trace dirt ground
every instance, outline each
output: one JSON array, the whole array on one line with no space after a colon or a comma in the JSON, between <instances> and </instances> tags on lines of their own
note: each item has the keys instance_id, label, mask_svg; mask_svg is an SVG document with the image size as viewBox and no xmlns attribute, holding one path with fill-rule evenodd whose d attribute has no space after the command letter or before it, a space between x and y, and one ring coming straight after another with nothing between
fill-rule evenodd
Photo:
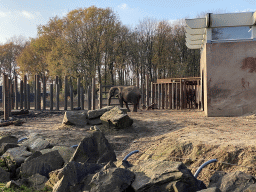
<instances>
[{"instance_id":1,"label":"dirt ground","mask_svg":"<svg viewBox=\"0 0 256 192\"><path fill-rule=\"evenodd\" d=\"M196 110L154 110L152 111L140 110L136 113L132 112L127 113L134 121L133 126L124 130L108 130L102 126L98 126L101 130L105 132L106 137L113 146L116 152L118 160L120 160L131 151L136 150L140 151L129 158L129 162L135 164L148 159L181 161L186 164L194 174L198 167L206 161L212 159L218 159L217 163L213 163L204 168L198 178L208 184L210 176L216 171L223 171L227 172L236 171L242 171L256 176L256 149L255 145L256 137L256 115L253 113L238 117L205 117L204 112ZM58 145L71 146L79 143L90 130L90 126L80 127L62 125L63 112L57 112L53 113L45 112L38 112L33 115L33 117L23 118L21 119L26 122L21 126L16 126L0 127L0 136L9 135L13 135L19 138L28 137L30 134L35 133L43 136L53 145Z\"/></svg>"}]
</instances>

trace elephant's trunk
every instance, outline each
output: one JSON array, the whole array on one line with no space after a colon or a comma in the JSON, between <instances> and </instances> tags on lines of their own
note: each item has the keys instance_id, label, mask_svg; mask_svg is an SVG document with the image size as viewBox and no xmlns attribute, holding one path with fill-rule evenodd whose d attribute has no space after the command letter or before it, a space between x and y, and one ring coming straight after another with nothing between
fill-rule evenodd
<instances>
[{"instance_id":1,"label":"elephant's trunk","mask_svg":"<svg viewBox=\"0 0 256 192\"><path fill-rule=\"evenodd\" d=\"M110 106L111 101L111 97L109 97L108 100L108 106Z\"/></svg>"}]
</instances>

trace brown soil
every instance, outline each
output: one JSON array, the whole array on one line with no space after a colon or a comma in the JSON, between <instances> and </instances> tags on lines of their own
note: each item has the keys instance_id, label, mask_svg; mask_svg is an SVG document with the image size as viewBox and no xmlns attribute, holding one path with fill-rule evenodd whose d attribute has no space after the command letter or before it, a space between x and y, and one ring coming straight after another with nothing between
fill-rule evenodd
<instances>
[{"instance_id":1,"label":"brown soil","mask_svg":"<svg viewBox=\"0 0 256 192\"><path fill-rule=\"evenodd\" d=\"M172 110L158 110L150 111L140 110L137 113L133 112L127 114L134 120L133 127L123 130L109 130L101 126L97 126L105 132L107 138L114 148L116 152L118 160L120 160L131 151L136 150L140 151L129 158L129 162L136 164L149 158L157 160L166 160L181 161L186 164L194 174L200 165L211 159L218 159L218 163L213 163L204 168L198 178L208 184L210 176L216 171L223 171L227 172L236 171L242 171L256 176L256 149L255 145L256 133L256 117L254 113L239 117L205 117L204 112L195 110L184 110L180 111ZM71 146L79 143L88 132L91 126L79 127L62 125L63 112L55 113L40 112L32 117L22 119L26 122L21 126L16 126L0 127L0 136L7 135L13 135L19 138L28 137L31 133L36 133L45 137L54 145L58 145Z\"/></svg>"}]
</instances>

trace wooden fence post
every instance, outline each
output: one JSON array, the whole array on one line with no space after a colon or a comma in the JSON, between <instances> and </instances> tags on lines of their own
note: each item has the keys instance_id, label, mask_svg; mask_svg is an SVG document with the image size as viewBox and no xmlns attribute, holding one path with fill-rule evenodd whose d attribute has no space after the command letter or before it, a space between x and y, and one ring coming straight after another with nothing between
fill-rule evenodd
<instances>
[{"instance_id":1,"label":"wooden fence post","mask_svg":"<svg viewBox=\"0 0 256 192\"><path fill-rule=\"evenodd\" d=\"M98 96L99 104L98 105L100 106L98 106L100 110L102 107L102 88L100 83L99 85L99 95Z\"/></svg>"},{"instance_id":2,"label":"wooden fence post","mask_svg":"<svg viewBox=\"0 0 256 192\"><path fill-rule=\"evenodd\" d=\"M3 93L4 97L3 96L4 100L4 120L9 120L9 97L8 82L8 75L4 74L4 80L3 78L4 82L3 83L4 87L3 85L4 91L3 90L4 95Z\"/></svg>"},{"instance_id":3,"label":"wooden fence post","mask_svg":"<svg viewBox=\"0 0 256 192\"><path fill-rule=\"evenodd\" d=\"M40 77L39 75L36 75L36 100L37 100L36 104L36 108L37 110L41 110L41 86L39 81Z\"/></svg>"},{"instance_id":4,"label":"wooden fence post","mask_svg":"<svg viewBox=\"0 0 256 192\"><path fill-rule=\"evenodd\" d=\"M91 86L88 86L87 96L87 100L88 110L91 110L91 99L92 101L91 97L92 99L91 92Z\"/></svg>"},{"instance_id":5,"label":"wooden fence post","mask_svg":"<svg viewBox=\"0 0 256 192\"><path fill-rule=\"evenodd\" d=\"M95 110L95 78L92 78L92 110Z\"/></svg>"},{"instance_id":6,"label":"wooden fence post","mask_svg":"<svg viewBox=\"0 0 256 192\"><path fill-rule=\"evenodd\" d=\"M36 86L37 82L36 84L37 80L36 82L37 78L37 75L35 75L34 78L34 108L36 111L37 107L37 91Z\"/></svg>"},{"instance_id":7,"label":"wooden fence post","mask_svg":"<svg viewBox=\"0 0 256 192\"><path fill-rule=\"evenodd\" d=\"M161 104L163 110L165 106L164 107L164 103L165 99L164 101L165 97L165 94L164 85L162 82L161 87L161 96L162 94L161 101L162 101Z\"/></svg>"},{"instance_id":8,"label":"wooden fence post","mask_svg":"<svg viewBox=\"0 0 256 192\"><path fill-rule=\"evenodd\" d=\"M46 110L46 77L44 74L43 79L43 110Z\"/></svg>"},{"instance_id":9,"label":"wooden fence post","mask_svg":"<svg viewBox=\"0 0 256 192\"><path fill-rule=\"evenodd\" d=\"M50 87L50 111L54 110L53 109L53 85L51 82Z\"/></svg>"},{"instance_id":10,"label":"wooden fence post","mask_svg":"<svg viewBox=\"0 0 256 192\"><path fill-rule=\"evenodd\" d=\"M57 75L56 77L56 82L55 80L56 89L55 87L56 91L56 110L59 110L59 79Z\"/></svg>"},{"instance_id":11,"label":"wooden fence post","mask_svg":"<svg viewBox=\"0 0 256 192\"><path fill-rule=\"evenodd\" d=\"M27 109L30 110L30 86L31 85L27 84L27 93L28 97L26 98L28 98L27 105Z\"/></svg>"},{"instance_id":12,"label":"wooden fence post","mask_svg":"<svg viewBox=\"0 0 256 192\"><path fill-rule=\"evenodd\" d=\"M160 84L158 82L157 86L158 92L158 99L157 97L158 101L157 99L158 105L158 109L162 108L161 107L160 102L161 93L160 92Z\"/></svg>"},{"instance_id":13,"label":"wooden fence post","mask_svg":"<svg viewBox=\"0 0 256 192\"><path fill-rule=\"evenodd\" d=\"M12 90L11 84L12 86L12 80L10 79L8 79L8 84L9 96L9 100L8 105L9 103L8 108L8 112L10 117L11 116L12 102L12 93L10 92L12 92L11 88Z\"/></svg>"},{"instance_id":14,"label":"wooden fence post","mask_svg":"<svg viewBox=\"0 0 256 192\"><path fill-rule=\"evenodd\" d=\"M24 93L24 109L27 109L27 77L28 76L24 75L24 83L23 81L24 85L23 83L24 89L24 91L23 89Z\"/></svg>"},{"instance_id":15,"label":"wooden fence post","mask_svg":"<svg viewBox=\"0 0 256 192\"><path fill-rule=\"evenodd\" d=\"M15 76L14 79L14 84L15 98L15 109L18 110L18 87L17 76Z\"/></svg>"},{"instance_id":16,"label":"wooden fence post","mask_svg":"<svg viewBox=\"0 0 256 192\"><path fill-rule=\"evenodd\" d=\"M146 76L146 80L145 78L146 84L145 92L146 96L146 105L148 108L149 104L149 79L147 78L149 78L147 74Z\"/></svg>"},{"instance_id":17,"label":"wooden fence post","mask_svg":"<svg viewBox=\"0 0 256 192\"><path fill-rule=\"evenodd\" d=\"M81 97L80 92L80 79L78 76L77 81L77 91L78 103L78 107L79 109L81 107L80 102L80 97L81 99L80 95Z\"/></svg>"},{"instance_id":18,"label":"wooden fence post","mask_svg":"<svg viewBox=\"0 0 256 192\"><path fill-rule=\"evenodd\" d=\"M10 96L11 100L10 105L10 109L14 109L14 85L11 79L10 80Z\"/></svg>"},{"instance_id":19,"label":"wooden fence post","mask_svg":"<svg viewBox=\"0 0 256 192\"><path fill-rule=\"evenodd\" d=\"M22 111L23 107L23 80L20 80L20 108Z\"/></svg>"},{"instance_id":20,"label":"wooden fence post","mask_svg":"<svg viewBox=\"0 0 256 192\"><path fill-rule=\"evenodd\" d=\"M70 110L73 110L73 88L72 79L70 76Z\"/></svg>"},{"instance_id":21,"label":"wooden fence post","mask_svg":"<svg viewBox=\"0 0 256 192\"><path fill-rule=\"evenodd\" d=\"M84 90L82 86L81 87L81 110L84 110Z\"/></svg>"},{"instance_id":22,"label":"wooden fence post","mask_svg":"<svg viewBox=\"0 0 256 192\"><path fill-rule=\"evenodd\" d=\"M68 89L67 91L68 87L68 81L67 76L65 76L64 81L65 86L64 89L65 89L64 92L65 96L64 97L64 110L67 110L67 101Z\"/></svg>"},{"instance_id":23,"label":"wooden fence post","mask_svg":"<svg viewBox=\"0 0 256 192\"><path fill-rule=\"evenodd\" d=\"M175 106L174 99L175 94L174 93L174 84L176 83L172 82L172 108L173 110Z\"/></svg>"}]
</instances>

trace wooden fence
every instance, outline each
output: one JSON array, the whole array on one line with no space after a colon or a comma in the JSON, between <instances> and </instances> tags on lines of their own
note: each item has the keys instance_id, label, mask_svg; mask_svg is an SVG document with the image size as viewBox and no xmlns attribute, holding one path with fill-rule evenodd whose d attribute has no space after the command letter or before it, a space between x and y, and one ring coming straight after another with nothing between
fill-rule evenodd
<instances>
[{"instance_id":1,"label":"wooden fence","mask_svg":"<svg viewBox=\"0 0 256 192\"><path fill-rule=\"evenodd\" d=\"M3 100L2 104L4 111L4 119L8 120L11 110L16 109L16 110L23 109L29 110L33 109L38 110L70 110L79 109L84 110L86 105L88 110L93 110L107 105L107 96L110 85L102 86L98 84L96 89L94 77L92 80L92 86L87 86L87 91L85 94L85 90L81 84L81 79L78 77L76 81L77 85L77 90L76 99L74 102L73 79L66 77L64 79L64 83L61 102L60 99L60 81L58 77L51 83L46 83L46 77L40 78L39 74L34 76L33 87L28 84L28 79L25 74L19 82L16 76L11 80L7 75L3 75ZM176 109L195 108L199 108L201 104L200 87L200 78L182 78L162 79L158 79L156 83L151 82L149 85L148 79L146 75L145 82L141 87L142 96L140 104L143 108L151 105L154 103L158 109ZM113 98L111 105L118 105L118 99ZM139 83L137 80L136 84L138 87Z\"/></svg>"}]
</instances>

